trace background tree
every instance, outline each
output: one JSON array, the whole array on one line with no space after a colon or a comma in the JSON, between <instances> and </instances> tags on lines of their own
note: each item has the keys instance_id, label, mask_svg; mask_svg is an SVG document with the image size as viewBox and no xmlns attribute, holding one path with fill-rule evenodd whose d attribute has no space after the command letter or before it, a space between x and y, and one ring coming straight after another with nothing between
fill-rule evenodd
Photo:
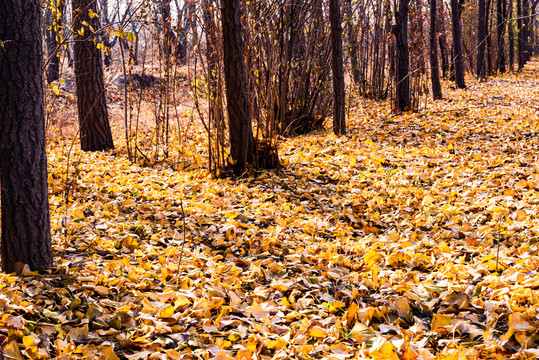
<instances>
[{"instance_id":1,"label":"background tree","mask_svg":"<svg viewBox=\"0 0 539 360\"><path fill-rule=\"evenodd\" d=\"M485 0L478 0L478 8L477 15L478 13L477 50L477 76L482 79L486 77L485 60L486 36L487 31L486 14L486 5Z\"/></svg>"},{"instance_id":2,"label":"background tree","mask_svg":"<svg viewBox=\"0 0 539 360\"><path fill-rule=\"evenodd\" d=\"M42 71L41 0L1 0L0 5L0 37L4 47L0 51L0 123L0 174L1 192L1 251L2 269L6 272L14 271L15 263L21 262L29 265L31 269L37 270L51 267L52 261L45 140Z\"/></svg>"},{"instance_id":3,"label":"background tree","mask_svg":"<svg viewBox=\"0 0 539 360\"><path fill-rule=\"evenodd\" d=\"M343 61L342 38L342 31L339 1L337 0L329 0L331 32L332 56L333 88L333 130L336 135L346 135L345 102L345 93L344 74Z\"/></svg>"},{"instance_id":4,"label":"background tree","mask_svg":"<svg viewBox=\"0 0 539 360\"><path fill-rule=\"evenodd\" d=\"M496 7L496 18L497 40L497 46L498 54L496 64L497 69L502 73L506 72L505 60L505 36L506 12L506 0L497 0Z\"/></svg>"},{"instance_id":5,"label":"background tree","mask_svg":"<svg viewBox=\"0 0 539 360\"><path fill-rule=\"evenodd\" d=\"M465 88L464 71L464 63L462 47L461 25L460 22L460 10L463 5L463 1L455 0L451 0L451 16L452 24L453 46L453 57L455 73L455 81L457 88Z\"/></svg>"},{"instance_id":6,"label":"background tree","mask_svg":"<svg viewBox=\"0 0 539 360\"><path fill-rule=\"evenodd\" d=\"M60 75L60 50L61 38L63 30L63 15L65 7L65 0L54 0L50 3L47 3L45 25L45 34L47 53L47 60L48 64L47 69L47 81L49 84L59 79Z\"/></svg>"},{"instance_id":7,"label":"background tree","mask_svg":"<svg viewBox=\"0 0 539 360\"><path fill-rule=\"evenodd\" d=\"M439 71L437 48L436 34L436 22L437 4L436 0L430 0L430 21L429 44L429 52L430 58L431 76L433 99L435 100L442 99L442 94Z\"/></svg>"},{"instance_id":8,"label":"background tree","mask_svg":"<svg viewBox=\"0 0 539 360\"><path fill-rule=\"evenodd\" d=\"M396 104L397 110L401 111L410 110L409 73L409 61L408 38L408 19L409 5L408 0L399 0L399 7L395 15L396 23L393 28L393 34L395 35L396 43Z\"/></svg>"},{"instance_id":9,"label":"background tree","mask_svg":"<svg viewBox=\"0 0 539 360\"><path fill-rule=\"evenodd\" d=\"M240 0L222 0L221 4L223 43L224 71L225 75L226 92L229 127L229 137L234 171L236 175L241 174L244 170L247 163L252 163L254 159L254 140L251 123L249 101L247 93L247 83L245 65L243 40L242 36Z\"/></svg>"},{"instance_id":10,"label":"background tree","mask_svg":"<svg viewBox=\"0 0 539 360\"><path fill-rule=\"evenodd\" d=\"M77 88L77 98L80 132L81 150L86 151L98 151L115 148L110 127L106 102L101 51L97 47L94 41L96 35L93 31L99 28L99 21L97 16L96 1L92 0L73 0L73 24L75 31L75 42L74 46L75 60L74 66Z\"/></svg>"},{"instance_id":11,"label":"background tree","mask_svg":"<svg viewBox=\"0 0 539 360\"><path fill-rule=\"evenodd\" d=\"M358 61L358 51L357 32L355 29L355 18L353 15L352 4L352 0L344 0L344 11L346 18L346 29L348 41L350 61L352 76L355 85L359 85L361 81L361 78Z\"/></svg>"}]
</instances>

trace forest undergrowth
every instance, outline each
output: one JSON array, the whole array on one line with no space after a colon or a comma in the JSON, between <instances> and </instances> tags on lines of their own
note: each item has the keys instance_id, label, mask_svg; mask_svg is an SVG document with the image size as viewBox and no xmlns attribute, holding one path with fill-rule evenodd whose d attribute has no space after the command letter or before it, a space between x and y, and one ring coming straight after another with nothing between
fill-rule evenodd
<instances>
[{"instance_id":1,"label":"forest undergrowth","mask_svg":"<svg viewBox=\"0 0 539 360\"><path fill-rule=\"evenodd\" d=\"M82 154L72 139L51 141L48 149L51 213L55 267L50 273L40 274L21 269L21 274L0 275L0 330L4 358L199 359L476 359L532 359L539 356L539 197L538 151L539 147L539 63L535 60L522 72L498 76L481 83L470 81L467 90L444 89L445 100L430 104L425 111L392 116L388 104L352 98L348 137L332 136L328 130L280 141L282 168L239 179L214 179L206 174L203 133L190 126L192 140L184 141L178 158L153 164L129 164L121 144L122 126L114 124L118 151Z\"/></svg>"}]
</instances>

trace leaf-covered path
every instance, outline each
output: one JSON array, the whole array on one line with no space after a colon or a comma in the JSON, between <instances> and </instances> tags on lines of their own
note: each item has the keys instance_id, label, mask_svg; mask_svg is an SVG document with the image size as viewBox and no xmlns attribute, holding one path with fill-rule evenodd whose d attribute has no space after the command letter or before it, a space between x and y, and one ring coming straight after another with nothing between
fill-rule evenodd
<instances>
[{"instance_id":1,"label":"leaf-covered path","mask_svg":"<svg viewBox=\"0 0 539 360\"><path fill-rule=\"evenodd\" d=\"M70 153L69 207L64 197L68 142L49 147L52 222L54 235L55 267L50 274L0 275L0 334L6 337L2 343L4 358L201 359L359 359L364 358L393 359L536 358L539 354L538 158L539 138L539 63L533 62L522 73L500 76L483 83L474 83L466 90L445 90L445 99L416 114L386 116L390 111L384 104L361 100L350 112L350 137L341 139L325 132L286 140L280 146L284 168L243 180L211 179L197 163L205 155L194 152L186 156L191 162L182 168L167 163L148 167L130 165L122 153ZM178 267L183 238L183 212L186 225L186 238L180 271Z\"/></svg>"}]
</instances>

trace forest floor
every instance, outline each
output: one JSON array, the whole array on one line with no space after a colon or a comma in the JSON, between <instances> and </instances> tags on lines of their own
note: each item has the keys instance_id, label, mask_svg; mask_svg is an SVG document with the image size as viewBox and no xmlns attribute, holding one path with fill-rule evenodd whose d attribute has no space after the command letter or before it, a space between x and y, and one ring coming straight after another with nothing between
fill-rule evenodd
<instances>
[{"instance_id":1,"label":"forest floor","mask_svg":"<svg viewBox=\"0 0 539 360\"><path fill-rule=\"evenodd\" d=\"M22 270L22 274L0 275L0 332L5 359L39 358L138 359L436 359L533 359L539 356L539 162L539 64L536 60L522 72L493 77L481 84L470 79L467 90L444 89L444 99L417 113L390 116L388 104L357 99L350 111L349 137L336 137L327 130L282 141L279 146L283 168L236 180L210 178L204 168L204 134L192 129L195 140L183 143L182 158L150 165L129 163L121 142L121 103L111 106L118 150L100 153L81 153L72 136L50 141L48 153L51 212L55 265L46 275ZM61 112L75 115L73 104ZM189 108L182 110L190 122Z\"/></svg>"}]
</instances>

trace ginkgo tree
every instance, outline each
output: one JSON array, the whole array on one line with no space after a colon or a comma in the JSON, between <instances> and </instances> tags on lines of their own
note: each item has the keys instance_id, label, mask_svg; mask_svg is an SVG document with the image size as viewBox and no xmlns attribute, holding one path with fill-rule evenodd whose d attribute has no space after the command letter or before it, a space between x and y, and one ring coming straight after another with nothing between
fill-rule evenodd
<instances>
[{"instance_id":1,"label":"ginkgo tree","mask_svg":"<svg viewBox=\"0 0 539 360\"><path fill-rule=\"evenodd\" d=\"M28 264L31 269L43 269L52 266L52 260L45 139L42 66L41 11L40 0L21 1L17 0L1 0L0 5L0 39L3 43L0 53L0 165L1 201L1 250L2 270L9 272L14 271L18 263Z\"/></svg>"},{"instance_id":2,"label":"ginkgo tree","mask_svg":"<svg viewBox=\"0 0 539 360\"><path fill-rule=\"evenodd\" d=\"M80 132L81 149L85 151L98 151L115 148L111 131L106 103L102 58L101 50L97 48L95 40L97 36L96 31L99 26L98 16L96 12L96 2L92 0L73 0L73 12L75 36L74 52L75 56L74 64L77 87L77 98Z\"/></svg>"}]
</instances>

